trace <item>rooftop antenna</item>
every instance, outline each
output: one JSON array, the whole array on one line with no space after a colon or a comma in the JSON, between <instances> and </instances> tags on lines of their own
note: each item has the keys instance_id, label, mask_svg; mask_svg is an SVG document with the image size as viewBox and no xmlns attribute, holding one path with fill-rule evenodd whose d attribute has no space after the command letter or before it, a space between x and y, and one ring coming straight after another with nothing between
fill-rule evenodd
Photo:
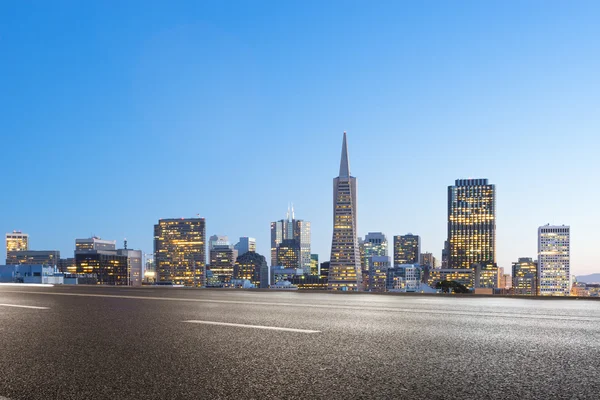
<instances>
[{"instance_id":1,"label":"rooftop antenna","mask_svg":"<svg viewBox=\"0 0 600 400\"><path fill-rule=\"evenodd\" d=\"M125 237L124 242L124 249L127 249L127 240Z\"/></svg>"}]
</instances>

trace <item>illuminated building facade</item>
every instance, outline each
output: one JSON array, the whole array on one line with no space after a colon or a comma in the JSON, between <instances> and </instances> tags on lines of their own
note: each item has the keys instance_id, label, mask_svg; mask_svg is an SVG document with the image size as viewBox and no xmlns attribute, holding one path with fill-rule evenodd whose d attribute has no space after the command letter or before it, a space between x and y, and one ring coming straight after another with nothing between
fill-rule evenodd
<instances>
[{"instance_id":1,"label":"illuminated building facade","mask_svg":"<svg viewBox=\"0 0 600 400\"><path fill-rule=\"evenodd\" d=\"M29 250L29 235L25 234L20 231L14 231L11 233L7 233L5 237L6 241L6 252L7 256L10 252L17 251L24 251Z\"/></svg>"},{"instance_id":2,"label":"illuminated building facade","mask_svg":"<svg viewBox=\"0 0 600 400\"><path fill-rule=\"evenodd\" d=\"M91 237L93 238L76 239L75 251L102 250L104 251L109 250L116 250L116 241L103 240L98 237Z\"/></svg>"},{"instance_id":3,"label":"illuminated building facade","mask_svg":"<svg viewBox=\"0 0 600 400\"><path fill-rule=\"evenodd\" d=\"M265 270L266 272L267 264L265 257L253 251L250 251L238 256L234 266L234 279L241 280L248 280L257 287L261 287L261 275Z\"/></svg>"},{"instance_id":4,"label":"illuminated building facade","mask_svg":"<svg viewBox=\"0 0 600 400\"><path fill-rule=\"evenodd\" d=\"M129 285L128 272L128 256L117 254L116 250L112 251L108 250L86 250L84 251L76 251L75 255L76 269L76 274L92 274L96 276L98 284L109 285Z\"/></svg>"},{"instance_id":5,"label":"illuminated building facade","mask_svg":"<svg viewBox=\"0 0 600 400\"><path fill-rule=\"evenodd\" d=\"M495 186L488 183L488 179L460 179L455 181L455 186L448 186L448 267L461 269L470 268L474 264L480 263L487 264L496 263L496 237Z\"/></svg>"},{"instance_id":6,"label":"illuminated building facade","mask_svg":"<svg viewBox=\"0 0 600 400\"><path fill-rule=\"evenodd\" d=\"M217 244L213 245L209 253L210 261L209 268L212 272L214 279L224 284L229 283L233 276L235 262L238 256L237 250L235 250L230 244Z\"/></svg>"},{"instance_id":7,"label":"illuminated building facade","mask_svg":"<svg viewBox=\"0 0 600 400\"><path fill-rule=\"evenodd\" d=\"M182 218L180 219L161 219L154 227L154 260L156 271L156 283L165 283L182 284L188 286L205 286L206 254L206 224L204 218Z\"/></svg>"},{"instance_id":8,"label":"illuminated building facade","mask_svg":"<svg viewBox=\"0 0 600 400\"><path fill-rule=\"evenodd\" d=\"M311 274L311 223L307 221L295 219L295 214L293 206L287 210L286 220L281 220L271 223L271 265L274 266L278 265L277 258L277 254L278 248L284 240L296 240L298 244L300 253L297 268L302 268L305 274Z\"/></svg>"},{"instance_id":9,"label":"illuminated building facade","mask_svg":"<svg viewBox=\"0 0 600 400\"><path fill-rule=\"evenodd\" d=\"M50 251L40 250L42 251L26 250L21 251L12 251L7 254L6 265L13 265L23 264L34 265L41 265L57 267L60 259L60 252L55 250Z\"/></svg>"},{"instance_id":10,"label":"illuminated building facade","mask_svg":"<svg viewBox=\"0 0 600 400\"><path fill-rule=\"evenodd\" d=\"M363 271L370 271L370 257L383 257L388 256L388 244L387 237L383 233L379 232L369 232L361 243L362 247L361 252L361 264Z\"/></svg>"},{"instance_id":11,"label":"illuminated building facade","mask_svg":"<svg viewBox=\"0 0 600 400\"><path fill-rule=\"evenodd\" d=\"M555 226L547 225L538 228L538 256L539 278L539 294L543 296L568 296L571 289L570 258L570 226Z\"/></svg>"},{"instance_id":12,"label":"illuminated building facade","mask_svg":"<svg viewBox=\"0 0 600 400\"><path fill-rule=\"evenodd\" d=\"M285 239L280 244L277 249L277 253L276 266L281 266L285 268L291 268L295 269L300 268L300 246L299 242L295 239Z\"/></svg>"},{"instance_id":13,"label":"illuminated building facade","mask_svg":"<svg viewBox=\"0 0 600 400\"><path fill-rule=\"evenodd\" d=\"M437 260L433 255L432 253L421 253L420 259L421 259L420 265L427 266L431 268L437 268Z\"/></svg>"},{"instance_id":14,"label":"illuminated building facade","mask_svg":"<svg viewBox=\"0 0 600 400\"><path fill-rule=\"evenodd\" d=\"M538 295L538 267L537 262L533 261L532 258L519 258L518 261L512 264L512 281L513 293L517 295Z\"/></svg>"},{"instance_id":15,"label":"illuminated building facade","mask_svg":"<svg viewBox=\"0 0 600 400\"><path fill-rule=\"evenodd\" d=\"M389 256L371 256L369 262L370 268L368 272L368 290L371 292L386 292L387 276L387 272L391 265L391 261Z\"/></svg>"},{"instance_id":16,"label":"illuminated building facade","mask_svg":"<svg viewBox=\"0 0 600 400\"><path fill-rule=\"evenodd\" d=\"M96 237L85 239L76 239L76 248L74 256L75 270L76 274L94 275L97 279L97 284L110 285L123 285L136 286L141 285L142 277L142 252L138 250L127 249L127 240L123 249L116 249L116 242L103 240ZM60 267L65 268L67 273L71 273L72 266L68 266L68 261Z\"/></svg>"},{"instance_id":17,"label":"illuminated building facade","mask_svg":"<svg viewBox=\"0 0 600 400\"><path fill-rule=\"evenodd\" d=\"M479 263L474 265L475 275L475 281L474 286L475 288L498 289L500 286L500 281L503 274L500 268L495 264L487 264Z\"/></svg>"},{"instance_id":18,"label":"illuminated building facade","mask_svg":"<svg viewBox=\"0 0 600 400\"><path fill-rule=\"evenodd\" d=\"M356 178L351 176L348 155L346 133L344 131L339 176L333 180L333 232L329 275L328 290L356 291L360 290L362 283L361 265L357 231L357 187Z\"/></svg>"},{"instance_id":19,"label":"illuminated building facade","mask_svg":"<svg viewBox=\"0 0 600 400\"><path fill-rule=\"evenodd\" d=\"M77 272L76 261L75 263L75 258L64 258L66 259L60 258L62 259L59 259L57 267L58 267L58 271L64 273L74 274Z\"/></svg>"},{"instance_id":20,"label":"illuminated building facade","mask_svg":"<svg viewBox=\"0 0 600 400\"><path fill-rule=\"evenodd\" d=\"M475 274L472 268L459 269L455 268L450 268L448 269L434 269L430 270L428 284L430 287L435 288L438 282L447 281L454 281L463 285L468 289L472 290L474 286Z\"/></svg>"},{"instance_id":21,"label":"illuminated building facade","mask_svg":"<svg viewBox=\"0 0 600 400\"><path fill-rule=\"evenodd\" d=\"M409 233L406 235L394 236L394 265L415 264L420 264L421 244L420 237Z\"/></svg>"}]
</instances>

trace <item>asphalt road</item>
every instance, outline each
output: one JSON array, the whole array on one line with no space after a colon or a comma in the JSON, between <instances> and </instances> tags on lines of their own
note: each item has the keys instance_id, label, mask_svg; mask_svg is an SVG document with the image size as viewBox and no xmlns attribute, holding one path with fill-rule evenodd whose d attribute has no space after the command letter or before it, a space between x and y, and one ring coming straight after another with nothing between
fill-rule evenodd
<instances>
[{"instance_id":1,"label":"asphalt road","mask_svg":"<svg viewBox=\"0 0 600 400\"><path fill-rule=\"evenodd\" d=\"M171 288L118 288L71 286L47 288L0 286L0 399L220 399L341 398L422 399L600 399L600 300L540 300L497 298L471 298L218 290L194 290Z\"/></svg>"}]
</instances>

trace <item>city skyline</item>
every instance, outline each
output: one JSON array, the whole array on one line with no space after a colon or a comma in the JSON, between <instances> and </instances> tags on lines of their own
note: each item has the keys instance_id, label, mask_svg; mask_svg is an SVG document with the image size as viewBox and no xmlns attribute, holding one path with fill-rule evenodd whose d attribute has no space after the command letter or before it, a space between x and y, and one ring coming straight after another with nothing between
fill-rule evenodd
<instances>
[{"instance_id":1,"label":"city skyline","mask_svg":"<svg viewBox=\"0 0 600 400\"><path fill-rule=\"evenodd\" d=\"M497 263L507 270L519 257L537 257L537 227L548 223L572 225L571 272L578 275L597 272L592 222L600 221L600 209L594 204L600 189L590 185L600 167L595 151L599 146L596 113L599 63L597 7L523 4L504 2L465 6L460 12L449 5L428 6L376 5L366 15L351 6L311 5L300 14L286 7L228 10L215 6L185 6L182 14L158 8L114 8L99 4L83 16L60 6L40 6L34 11L20 4L0 15L5 55L15 62L0 65L8 96L0 96L3 143L6 167L23 166L10 188L19 200L6 201L0 209L0 228L7 232L17 229L30 234L30 248L72 254L74 238L95 235L120 242L126 237L133 248L152 253L152 225L160 218L203 216L207 221L207 234L225 233L232 238L247 236L257 238L257 252L269 258L268 222L279 218L279 210L293 200L297 213L312 224L312 252L327 260L331 243L330 172L336 170L340 131L347 130L353 146L353 169L360 178L358 236L380 231L390 237L411 232L422 237L422 252L432 252L439 261L446 234L446 187L457 179L485 178L497 185ZM210 196L228 180L234 183L230 196ZM540 179L540 170L561 160L551 179ZM554 197L557 182L568 182L566 193ZM75 63L66 62L74 49L83 49ZM261 25L244 16L264 12ZM118 190L100 190L125 182ZM40 47L38 37L46 37L49 42ZM241 199L236 193L256 193ZM112 21L110 30L102 21Z\"/></svg>"}]
</instances>

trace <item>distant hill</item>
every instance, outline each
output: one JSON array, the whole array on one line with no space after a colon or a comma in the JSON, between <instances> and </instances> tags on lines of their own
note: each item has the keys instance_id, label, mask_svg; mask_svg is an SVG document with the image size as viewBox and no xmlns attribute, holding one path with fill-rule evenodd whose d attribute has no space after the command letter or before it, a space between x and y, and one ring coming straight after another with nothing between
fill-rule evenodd
<instances>
[{"instance_id":1,"label":"distant hill","mask_svg":"<svg viewBox=\"0 0 600 400\"><path fill-rule=\"evenodd\" d=\"M600 283L600 273L596 273L598 274L582 275L576 276L578 282L587 283Z\"/></svg>"}]
</instances>

